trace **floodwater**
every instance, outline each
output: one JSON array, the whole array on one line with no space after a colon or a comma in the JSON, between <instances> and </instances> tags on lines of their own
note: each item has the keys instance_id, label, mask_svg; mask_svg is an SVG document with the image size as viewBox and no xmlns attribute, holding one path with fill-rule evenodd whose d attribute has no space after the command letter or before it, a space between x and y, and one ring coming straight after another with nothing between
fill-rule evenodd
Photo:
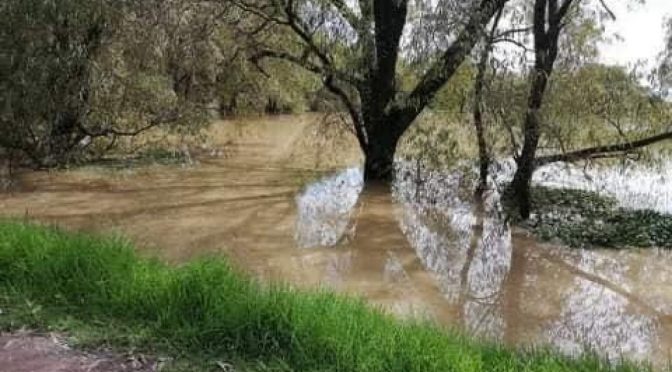
<instances>
[{"instance_id":1,"label":"floodwater","mask_svg":"<svg viewBox=\"0 0 672 372\"><path fill-rule=\"evenodd\" d=\"M77 229L120 232L132 238L144 252L175 262L210 253L225 253L242 268L264 280L282 280L304 287L322 286L363 297L398 314L429 317L445 325L459 327L471 335L514 345L550 344L572 355L590 347L614 359L622 356L664 364L672 357L672 253L664 250L579 250L538 242L521 231L508 229L501 221L494 193L479 207L466 202L459 192L460 176L431 171L418 178L403 170L391 190L380 185L363 188L355 144L341 139L320 140L321 128L313 124L315 116L217 123L212 130L210 145L221 149L196 155L197 164L190 166L156 166L124 170L82 169L63 172L20 174L15 191L0 196L0 214L34 219ZM543 182L558 183L563 178L557 169ZM667 195L660 191L656 205L666 209ZM653 176L652 186L663 182Z\"/></svg>"}]
</instances>

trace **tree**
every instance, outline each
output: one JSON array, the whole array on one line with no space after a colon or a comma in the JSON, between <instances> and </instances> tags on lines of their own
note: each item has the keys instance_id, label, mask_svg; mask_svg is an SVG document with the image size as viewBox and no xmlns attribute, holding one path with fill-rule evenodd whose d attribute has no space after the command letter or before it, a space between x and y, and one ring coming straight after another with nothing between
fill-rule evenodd
<instances>
[{"instance_id":1,"label":"tree","mask_svg":"<svg viewBox=\"0 0 672 372\"><path fill-rule=\"evenodd\" d=\"M523 128L524 141L521 153L516 159L517 169L509 190L514 194L510 197L515 201L522 218L527 219L530 214L531 203L530 194L530 184L535 167L536 154L540 137L541 113L544 96L550 76L551 77L558 54L559 41L564 21L572 5L581 0L564 0L559 4L557 0L535 0L533 12L533 29L535 58L533 70L530 78L531 82Z\"/></svg>"},{"instance_id":2,"label":"tree","mask_svg":"<svg viewBox=\"0 0 672 372\"><path fill-rule=\"evenodd\" d=\"M494 18L489 32L483 36L481 50L478 56L476 72L474 79L472 116L477 138L479 165L479 182L476 191L476 196L479 201L488 186L489 170L491 162L491 150L486 137L486 123L485 116L487 109L485 106L485 100L486 90L490 82L495 76L488 78L488 66L492 58L492 53L496 43L507 42L518 44L512 37L519 33L523 33L527 32L527 28L513 28L503 31L498 30L502 18L504 9L500 9ZM517 17L511 16L514 20Z\"/></svg>"},{"instance_id":3,"label":"tree","mask_svg":"<svg viewBox=\"0 0 672 372\"><path fill-rule=\"evenodd\" d=\"M281 59L298 65L320 76L326 88L338 97L349 114L359 145L365 156L365 177L366 181L383 180L387 181L392 178L394 156L399 139L466 59L492 17L504 7L508 0L446 1L360 0L357 7L343 0L232 0L243 15L255 18L257 26L240 30L247 34L256 53L254 59L259 61L270 58ZM399 91L398 70L401 59L411 58L415 55L436 56L413 88L407 92ZM433 30L443 32L444 39L437 42L415 44L418 48L404 47L404 30L408 27L427 27L428 23ZM264 28L290 32L295 38L280 49L266 42L270 36L263 33ZM416 21L407 26L410 17Z\"/></svg>"},{"instance_id":4,"label":"tree","mask_svg":"<svg viewBox=\"0 0 672 372\"><path fill-rule=\"evenodd\" d=\"M560 3L556 0L535 0L533 23L535 62L530 78L530 84L522 133L524 138L521 152L513 154L518 165L513 180L507 192L509 200L513 202L521 218L526 219L530 216L530 183L534 172L538 167L556 162L567 162L614 157L631 154L643 148L665 140L672 139L672 133L669 126L670 114L670 106L644 89L617 69L600 68L582 70L606 82L610 81L625 85L606 93L626 93L624 97L610 96L602 103L596 101L595 97L605 96L598 92L592 97L586 97L584 102L591 102L592 106L583 112L593 111L588 115L580 116L581 126L586 127L590 126L589 115L601 117L599 121L616 129L618 136L614 143L605 143L606 135L594 142L604 142L588 147L571 150L560 141L560 153L536 155L544 128L547 132L555 130L563 131L561 126L546 122L549 118L548 109L544 112L542 108L559 54L561 37L576 14L581 14L582 0L565 0ZM613 120L615 116L629 115L625 111L634 104L628 124L631 129L626 134L620 122ZM582 88L590 92L601 85L589 78L590 85ZM616 18L604 1L598 1L610 18ZM656 133L650 133L644 125L648 121L648 126L660 130ZM571 66L562 63L561 68L571 71ZM585 80L585 76L574 80L579 82ZM567 106L563 106L559 111L568 111ZM555 137L562 142L562 134ZM576 101L580 100L575 96L570 99ZM570 15L572 9L577 10Z\"/></svg>"},{"instance_id":5,"label":"tree","mask_svg":"<svg viewBox=\"0 0 672 372\"><path fill-rule=\"evenodd\" d=\"M158 126L169 126L174 129L190 131L207 122L204 108L212 99L212 88L218 65L209 36L217 17L224 9L219 5L196 3L188 0L167 2L155 0L101 1L75 0L51 1L29 0L6 0L0 6L0 146L27 158L30 165L37 167L54 167L69 163L89 151L114 147L118 138L133 136Z\"/></svg>"},{"instance_id":6,"label":"tree","mask_svg":"<svg viewBox=\"0 0 672 372\"><path fill-rule=\"evenodd\" d=\"M82 103L89 100L90 92L88 81L91 73L88 63L100 50L107 35L104 26L109 20L98 5L89 6L75 1L64 3L60 7L43 5L35 1L3 1L2 11L1 40L7 65L3 66L2 91L2 113L0 117L1 143L3 147L22 151L36 163L53 163L61 161L71 149L85 137L74 134L81 118L86 115L87 106ZM70 13L72 17L65 17L63 13Z\"/></svg>"}]
</instances>

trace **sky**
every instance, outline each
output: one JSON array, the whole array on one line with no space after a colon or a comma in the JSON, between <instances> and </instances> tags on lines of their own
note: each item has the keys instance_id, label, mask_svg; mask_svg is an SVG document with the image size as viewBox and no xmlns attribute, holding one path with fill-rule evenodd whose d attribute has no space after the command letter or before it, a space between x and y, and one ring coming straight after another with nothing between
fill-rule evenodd
<instances>
[{"instance_id":1,"label":"sky","mask_svg":"<svg viewBox=\"0 0 672 372\"><path fill-rule=\"evenodd\" d=\"M609 22L606 29L608 34L618 33L624 40L614 41L601 47L600 51L602 61L608 64L631 65L640 60L648 60L652 62L664 48L664 37L665 33L663 25L664 19L672 16L672 0L648 0L642 5L632 5L632 1L626 0L614 0L607 2L617 17L616 21Z\"/></svg>"}]
</instances>

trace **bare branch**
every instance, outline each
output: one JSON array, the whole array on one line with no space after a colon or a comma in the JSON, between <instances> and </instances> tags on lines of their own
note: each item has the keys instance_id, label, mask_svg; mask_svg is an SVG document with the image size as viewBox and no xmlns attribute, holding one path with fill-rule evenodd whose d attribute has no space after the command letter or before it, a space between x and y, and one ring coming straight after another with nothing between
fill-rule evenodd
<instances>
[{"instance_id":1,"label":"bare branch","mask_svg":"<svg viewBox=\"0 0 672 372\"><path fill-rule=\"evenodd\" d=\"M629 142L611 145L593 147L561 154L551 155L539 157L535 160L535 166L539 167L548 164L558 162L570 162L589 159L602 158L615 154L631 153L635 150L660 142L667 140L672 139L672 131L668 131L663 133L642 139Z\"/></svg>"},{"instance_id":2,"label":"bare branch","mask_svg":"<svg viewBox=\"0 0 672 372\"><path fill-rule=\"evenodd\" d=\"M523 27L521 28L516 28L504 30L497 33L496 37L506 37L517 34L521 34L528 33L532 31L532 27Z\"/></svg>"},{"instance_id":3,"label":"bare branch","mask_svg":"<svg viewBox=\"0 0 672 372\"><path fill-rule=\"evenodd\" d=\"M604 9L608 14L613 21L615 21L617 18L615 14L609 7L605 2L604 0L599 0L600 3Z\"/></svg>"},{"instance_id":4,"label":"bare branch","mask_svg":"<svg viewBox=\"0 0 672 372\"><path fill-rule=\"evenodd\" d=\"M270 22L282 26L289 27L296 36L298 36L302 43L310 53L317 57L319 63L311 62L306 56L302 57L298 57L286 52L281 52L264 49L251 58L257 60L268 57L282 59L292 62L306 69L311 72L324 75L331 75L350 84L356 85L359 84L359 77L353 72L346 72L338 69L332 59L328 51L319 45L314 36L318 28L312 30L297 13L294 0L285 0L273 2L274 5L265 7L252 5L244 0L231 0L239 9L259 17L266 22ZM345 9L350 9L340 0L330 0L339 11L339 6ZM273 15L275 11L283 13L284 17Z\"/></svg>"},{"instance_id":5,"label":"bare branch","mask_svg":"<svg viewBox=\"0 0 672 372\"><path fill-rule=\"evenodd\" d=\"M337 96L346 107L353 121L356 136L361 149L364 150L368 147L368 137L360 113L361 111L346 92L335 84L333 77L329 76L324 80L325 87Z\"/></svg>"},{"instance_id":6,"label":"bare branch","mask_svg":"<svg viewBox=\"0 0 672 372\"><path fill-rule=\"evenodd\" d=\"M532 50L531 49L521 42L514 39L502 37L498 37L498 38L493 39L492 43L494 44L505 43L509 43L514 45L522 49L526 52L530 52Z\"/></svg>"},{"instance_id":7,"label":"bare branch","mask_svg":"<svg viewBox=\"0 0 672 372\"><path fill-rule=\"evenodd\" d=\"M256 63L263 59L268 58L280 59L288 61L293 63L311 72L318 74L324 74L325 70L320 66L312 62L306 57L299 57L283 51L277 51L268 49L264 49L259 51L250 57L250 61Z\"/></svg>"}]
</instances>

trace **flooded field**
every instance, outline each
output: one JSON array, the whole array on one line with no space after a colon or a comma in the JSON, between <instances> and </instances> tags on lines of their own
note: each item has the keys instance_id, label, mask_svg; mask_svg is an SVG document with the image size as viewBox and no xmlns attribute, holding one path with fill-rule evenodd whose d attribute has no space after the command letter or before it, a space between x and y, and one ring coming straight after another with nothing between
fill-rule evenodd
<instances>
[{"instance_id":1,"label":"flooded field","mask_svg":"<svg viewBox=\"0 0 672 372\"><path fill-rule=\"evenodd\" d=\"M311 116L217 123L212 130L212 145L223 151L195 156L196 164L189 166L158 166L121 170L90 167L62 172L20 174L14 191L0 195L0 212L5 216L24 217L76 229L119 232L132 238L146 252L176 263L206 254L225 253L242 268L264 280L282 280L304 287L323 286L363 297L398 314L430 317L448 326L456 326L477 337L502 341L512 345L550 344L571 354L590 347L613 358L624 356L665 364L672 356L672 253L664 250L581 250L539 243L521 231L508 229L500 218L494 193L479 207L458 196L459 176L432 172L419 180L409 175L400 176L391 189L381 186L363 187L356 144L348 141L322 141ZM556 169L540 175L542 182L605 190L617 196L625 205L671 211L666 173L643 174L652 195L638 194L628 180L636 176L597 172L591 175L595 182L579 182ZM615 190L608 183L621 185Z\"/></svg>"}]
</instances>

